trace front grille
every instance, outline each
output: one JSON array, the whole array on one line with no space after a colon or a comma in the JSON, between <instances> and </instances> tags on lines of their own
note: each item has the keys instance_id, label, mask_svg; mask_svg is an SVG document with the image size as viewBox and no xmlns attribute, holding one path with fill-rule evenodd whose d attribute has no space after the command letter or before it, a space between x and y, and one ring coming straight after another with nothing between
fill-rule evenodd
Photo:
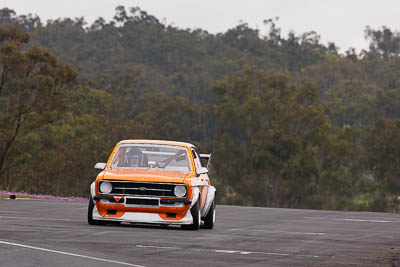
<instances>
[{"instance_id":1,"label":"front grille","mask_svg":"<svg viewBox=\"0 0 400 267\"><path fill-rule=\"evenodd\" d=\"M126 205L141 205L158 206L159 204L159 200L157 199L141 199L131 198L127 198L126 201Z\"/></svg>"},{"instance_id":2,"label":"front grille","mask_svg":"<svg viewBox=\"0 0 400 267\"><path fill-rule=\"evenodd\" d=\"M117 195L132 195L145 196L168 197L175 197L174 190L175 184L161 183L150 183L140 182L110 181L112 184L112 190L110 194Z\"/></svg>"}]
</instances>

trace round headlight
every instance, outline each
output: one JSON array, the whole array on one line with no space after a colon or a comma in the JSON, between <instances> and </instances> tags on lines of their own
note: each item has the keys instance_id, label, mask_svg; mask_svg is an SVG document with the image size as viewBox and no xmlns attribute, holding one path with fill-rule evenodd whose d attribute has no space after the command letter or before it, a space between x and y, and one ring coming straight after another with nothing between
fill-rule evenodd
<instances>
[{"instance_id":1,"label":"round headlight","mask_svg":"<svg viewBox=\"0 0 400 267\"><path fill-rule=\"evenodd\" d=\"M100 183L100 192L103 193L107 194L111 192L112 190L112 184L110 182L104 181Z\"/></svg>"},{"instance_id":2,"label":"round headlight","mask_svg":"<svg viewBox=\"0 0 400 267\"><path fill-rule=\"evenodd\" d=\"M175 186L174 190L174 194L178 197L183 197L185 196L187 191L185 186L181 185L176 185L178 186Z\"/></svg>"}]
</instances>

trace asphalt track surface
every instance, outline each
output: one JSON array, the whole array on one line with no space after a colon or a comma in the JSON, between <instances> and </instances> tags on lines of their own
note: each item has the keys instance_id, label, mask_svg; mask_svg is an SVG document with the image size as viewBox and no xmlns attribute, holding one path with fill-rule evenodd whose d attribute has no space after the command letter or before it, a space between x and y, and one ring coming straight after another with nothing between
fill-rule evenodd
<instances>
[{"instance_id":1,"label":"asphalt track surface","mask_svg":"<svg viewBox=\"0 0 400 267\"><path fill-rule=\"evenodd\" d=\"M213 230L185 231L177 227L165 227L140 225L123 225L91 226L86 223L87 203L52 200L16 200L0 199L0 266L94 266L98 267L109 266L268 266L400 266L400 214L356 212L343 212L228 206L217 206L217 222Z\"/></svg>"}]
</instances>

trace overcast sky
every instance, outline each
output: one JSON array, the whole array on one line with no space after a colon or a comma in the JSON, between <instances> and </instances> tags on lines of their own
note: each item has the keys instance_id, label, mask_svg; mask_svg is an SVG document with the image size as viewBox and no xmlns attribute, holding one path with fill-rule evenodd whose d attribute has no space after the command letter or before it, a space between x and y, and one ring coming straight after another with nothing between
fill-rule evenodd
<instances>
[{"instance_id":1,"label":"overcast sky","mask_svg":"<svg viewBox=\"0 0 400 267\"><path fill-rule=\"evenodd\" d=\"M211 33L223 32L237 25L240 21L247 22L249 26L258 28L263 32L267 31L262 22L265 19L280 17L277 23L285 36L290 30L298 34L310 31L316 31L321 37L322 43L333 42L340 47L342 51L346 50L350 47L354 47L358 50L368 47L364 37L364 30L367 25L376 28L386 25L393 30L400 30L400 0L394 0L262 0L144 0L0 0L0 8L7 7L16 11L18 15L31 13L36 14L44 21L64 17L85 17L86 21L90 23L100 16L107 20L111 19L115 13L115 6L122 5L128 7L137 6L160 19L166 18L167 23L183 28L202 28Z\"/></svg>"}]
</instances>

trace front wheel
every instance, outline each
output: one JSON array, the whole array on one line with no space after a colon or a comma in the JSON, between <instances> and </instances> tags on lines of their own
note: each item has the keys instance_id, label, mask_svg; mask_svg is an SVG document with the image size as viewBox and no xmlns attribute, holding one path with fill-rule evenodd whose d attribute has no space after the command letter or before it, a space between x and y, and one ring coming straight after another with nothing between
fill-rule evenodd
<instances>
[{"instance_id":1,"label":"front wheel","mask_svg":"<svg viewBox=\"0 0 400 267\"><path fill-rule=\"evenodd\" d=\"M91 195L89 199L88 212L88 224L93 225L104 225L105 223L104 221L96 220L93 219L93 213L94 205Z\"/></svg>"},{"instance_id":2,"label":"front wheel","mask_svg":"<svg viewBox=\"0 0 400 267\"><path fill-rule=\"evenodd\" d=\"M215 197L214 199L209 210L207 215L204 219L204 223L203 228L208 229L213 229L215 222L216 216L215 205Z\"/></svg>"},{"instance_id":3,"label":"front wheel","mask_svg":"<svg viewBox=\"0 0 400 267\"><path fill-rule=\"evenodd\" d=\"M200 198L199 198L190 210L193 219L193 223L189 225L181 225L181 228L185 230L198 230L200 227L201 216L200 213Z\"/></svg>"}]
</instances>

